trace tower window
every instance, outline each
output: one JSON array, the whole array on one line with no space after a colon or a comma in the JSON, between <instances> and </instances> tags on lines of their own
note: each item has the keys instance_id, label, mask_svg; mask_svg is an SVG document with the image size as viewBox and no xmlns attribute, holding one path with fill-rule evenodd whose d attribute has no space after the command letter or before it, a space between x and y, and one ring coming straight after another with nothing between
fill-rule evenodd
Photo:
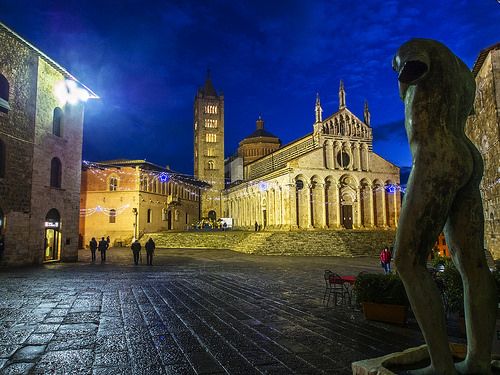
<instances>
[{"instance_id":1,"label":"tower window","mask_svg":"<svg viewBox=\"0 0 500 375\"><path fill-rule=\"evenodd\" d=\"M205 121L205 127L208 128L217 128L218 123L217 120L218 119L213 119L207 118L203 121Z\"/></svg>"},{"instance_id":2,"label":"tower window","mask_svg":"<svg viewBox=\"0 0 500 375\"><path fill-rule=\"evenodd\" d=\"M0 112L5 113L9 113L7 112L11 109L9 103L9 83L7 79L1 73L0 75Z\"/></svg>"},{"instance_id":3,"label":"tower window","mask_svg":"<svg viewBox=\"0 0 500 375\"><path fill-rule=\"evenodd\" d=\"M53 126L52 133L56 136L60 137L61 135L61 126L63 114L62 108L56 107L53 112Z\"/></svg>"},{"instance_id":4,"label":"tower window","mask_svg":"<svg viewBox=\"0 0 500 375\"><path fill-rule=\"evenodd\" d=\"M54 157L51 161L50 185L52 187L59 188L61 188L62 171L61 162L58 158Z\"/></svg>"},{"instance_id":5,"label":"tower window","mask_svg":"<svg viewBox=\"0 0 500 375\"><path fill-rule=\"evenodd\" d=\"M217 142L217 138L216 134L211 133L207 133L206 136L206 142L209 143L213 143Z\"/></svg>"},{"instance_id":6,"label":"tower window","mask_svg":"<svg viewBox=\"0 0 500 375\"><path fill-rule=\"evenodd\" d=\"M209 170L213 170L215 169L215 165L213 160L209 160L211 161L208 161L208 168Z\"/></svg>"},{"instance_id":7,"label":"tower window","mask_svg":"<svg viewBox=\"0 0 500 375\"><path fill-rule=\"evenodd\" d=\"M109 212L109 223L115 223L116 221L116 211L115 209L111 209Z\"/></svg>"},{"instance_id":8,"label":"tower window","mask_svg":"<svg viewBox=\"0 0 500 375\"><path fill-rule=\"evenodd\" d=\"M215 149L213 148L207 148L206 153L207 156L211 156L211 157L215 156Z\"/></svg>"},{"instance_id":9,"label":"tower window","mask_svg":"<svg viewBox=\"0 0 500 375\"><path fill-rule=\"evenodd\" d=\"M152 211L153 210L149 209L147 211L147 223L151 223L152 221Z\"/></svg>"},{"instance_id":10,"label":"tower window","mask_svg":"<svg viewBox=\"0 0 500 375\"><path fill-rule=\"evenodd\" d=\"M116 191L118 186L118 179L115 177L111 177L109 180L109 191Z\"/></svg>"}]
</instances>

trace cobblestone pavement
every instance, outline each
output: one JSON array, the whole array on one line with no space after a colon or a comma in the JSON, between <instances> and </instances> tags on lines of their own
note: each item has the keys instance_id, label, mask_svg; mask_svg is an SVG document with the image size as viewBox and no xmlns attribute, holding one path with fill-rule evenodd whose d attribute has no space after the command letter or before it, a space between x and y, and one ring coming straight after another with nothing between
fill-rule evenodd
<instances>
[{"instance_id":1,"label":"cobblestone pavement","mask_svg":"<svg viewBox=\"0 0 500 375\"><path fill-rule=\"evenodd\" d=\"M366 322L358 310L349 306L323 307L322 300L324 288L323 271L327 268L344 275L364 271L381 272L376 258L363 258L252 256L225 250L190 250L158 249L152 266L133 266L130 249L109 249L107 262L90 264L88 251L81 251L79 264L49 264L38 267L0 270L0 372L4 374L310 374L349 374L351 361L382 355L423 343L415 323L403 328L381 323Z\"/></svg>"}]
</instances>

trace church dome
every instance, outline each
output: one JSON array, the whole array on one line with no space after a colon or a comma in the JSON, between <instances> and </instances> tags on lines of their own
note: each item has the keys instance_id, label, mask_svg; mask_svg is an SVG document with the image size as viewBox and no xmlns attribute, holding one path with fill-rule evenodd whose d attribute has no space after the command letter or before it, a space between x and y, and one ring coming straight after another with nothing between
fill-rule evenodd
<instances>
[{"instance_id":1,"label":"church dome","mask_svg":"<svg viewBox=\"0 0 500 375\"><path fill-rule=\"evenodd\" d=\"M260 143L264 141L267 143L275 143L282 144L279 138L270 132L264 129L264 121L260 115L256 122L256 130L248 136L243 139L240 143L240 145L244 144L253 143ZM268 138L264 140L260 138Z\"/></svg>"},{"instance_id":2,"label":"church dome","mask_svg":"<svg viewBox=\"0 0 500 375\"><path fill-rule=\"evenodd\" d=\"M264 121L260 115L256 122L256 130L251 134L239 142L238 155L243 158L245 165L255 160L270 154L276 150L281 146L281 142L279 138L264 129Z\"/></svg>"}]
</instances>

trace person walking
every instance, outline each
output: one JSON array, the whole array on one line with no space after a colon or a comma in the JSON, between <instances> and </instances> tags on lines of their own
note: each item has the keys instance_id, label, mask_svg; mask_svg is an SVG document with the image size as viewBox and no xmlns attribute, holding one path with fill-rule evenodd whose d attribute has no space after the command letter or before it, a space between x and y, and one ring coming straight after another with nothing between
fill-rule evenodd
<instances>
[{"instance_id":1,"label":"person walking","mask_svg":"<svg viewBox=\"0 0 500 375\"><path fill-rule=\"evenodd\" d=\"M91 241L89 242L89 246L91 253L91 261L94 262L96 261L96 252L98 245L97 241L96 241L95 237L92 237Z\"/></svg>"},{"instance_id":2,"label":"person walking","mask_svg":"<svg viewBox=\"0 0 500 375\"><path fill-rule=\"evenodd\" d=\"M133 254L134 260L134 264L137 265L138 265L141 248L141 244L140 244L139 240L136 239L132 244L131 247Z\"/></svg>"},{"instance_id":3,"label":"person walking","mask_svg":"<svg viewBox=\"0 0 500 375\"><path fill-rule=\"evenodd\" d=\"M259 231L258 230L259 225L257 221L256 220L254 225L255 227L255 231Z\"/></svg>"},{"instance_id":4,"label":"person walking","mask_svg":"<svg viewBox=\"0 0 500 375\"><path fill-rule=\"evenodd\" d=\"M103 236L102 238L99 242L98 247L98 249L101 254L101 262L105 262L106 260L106 250L108 249L109 245Z\"/></svg>"},{"instance_id":5,"label":"person walking","mask_svg":"<svg viewBox=\"0 0 500 375\"><path fill-rule=\"evenodd\" d=\"M108 243L108 249L110 246L110 237L109 234L106 238L106 242Z\"/></svg>"},{"instance_id":6,"label":"person walking","mask_svg":"<svg viewBox=\"0 0 500 375\"><path fill-rule=\"evenodd\" d=\"M386 274L390 274L391 272L391 266L390 264L392 259L392 255L387 246L381 251L380 256L380 260L382 268L383 267L385 275Z\"/></svg>"},{"instance_id":7,"label":"person walking","mask_svg":"<svg viewBox=\"0 0 500 375\"><path fill-rule=\"evenodd\" d=\"M152 261L155 248L155 243L153 239L152 238L148 238L150 239L146 242L145 246L147 257L147 263L148 265L152 265Z\"/></svg>"}]
</instances>

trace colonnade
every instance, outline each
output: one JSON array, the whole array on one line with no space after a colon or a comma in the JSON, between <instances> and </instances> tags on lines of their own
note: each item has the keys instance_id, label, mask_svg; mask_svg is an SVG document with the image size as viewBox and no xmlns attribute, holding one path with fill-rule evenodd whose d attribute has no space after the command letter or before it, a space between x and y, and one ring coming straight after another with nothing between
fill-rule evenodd
<instances>
[{"instance_id":1,"label":"colonnade","mask_svg":"<svg viewBox=\"0 0 500 375\"><path fill-rule=\"evenodd\" d=\"M246 186L228 193L225 198L226 214L233 218L235 227L242 228L252 228L256 222L264 227L272 229L312 229L331 228L342 229L383 228L396 227L400 209L400 189L390 181L383 182L379 180L371 182L366 179L361 180L358 184L352 177L346 176L338 180L331 178L321 179L317 177L307 179L302 176L297 176L293 183L281 183L277 182L258 185L250 187Z\"/></svg>"}]
</instances>

